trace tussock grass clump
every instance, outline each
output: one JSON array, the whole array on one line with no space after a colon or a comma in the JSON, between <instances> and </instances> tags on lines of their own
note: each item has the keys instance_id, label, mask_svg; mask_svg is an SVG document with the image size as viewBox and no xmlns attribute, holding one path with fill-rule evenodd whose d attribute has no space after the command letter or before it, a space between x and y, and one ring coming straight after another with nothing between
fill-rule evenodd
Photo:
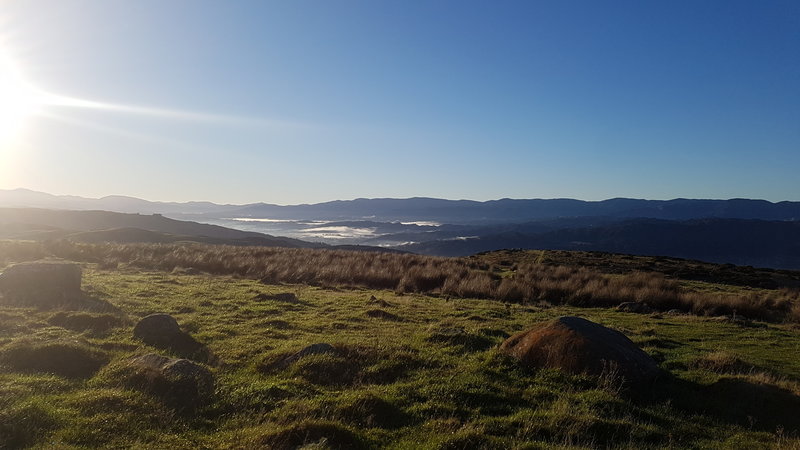
<instances>
[{"instance_id":1,"label":"tussock grass clump","mask_svg":"<svg viewBox=\"0 0 800 450\"><path fill-rule=\"evenodd\" d=\"M58 425L57 414L53 412L54 407L35 401L28 401L0 411L0 448L22 448L31 446L38 442L45 433Z\"/></svg>"},{"instance_id":2,"label":"tussock grass clump","mask_svg":"<svg viewBox=\"0 0 800 450\"><path fill-rule=\"evenodd\" d=\"M336 344L332 351L310 354L294 359L299 354L295 351L284 351L268 354L257 367L259 371L266 374L274 374L284 371L315 384L325 386L347 386L367 384L382 384L394 382L403 377L410 371L422 366L424 362L413 352L406 350L387 350L358 345Z\"/></svg>"},{"instance_id":3,"label":"tussock grass clump","mask_svg":"<svg viewBox=\"0 0 800 450\"><path fill-rule=\"evenodd\" d=\"M335 354L318 354L307 356L299 360L291 366L290 373L293 375L298 376L314 384L330 386L349 385L355 384L359 378L360 370L358 362L349 360L341 355Z\"/></svg>"},{"instance_id":4,"label":"tussock grass clump","mask_svg":"<svg viewBox=\"0 0 800 450\"><path fill-rule=\"evenodd\" d=\"M472 333L461 327L435 325L430 327L426 339L428 342L460 347L466 351L480 351L485 350L494 345L494 341L482 335Z\"/></svg>"},{"instance_id":5,"label":"tussock grass clump","mask_svg":"<svg viewBox=\"0 0 800 450\"><path fill-rule=\"evenodd\" d=\"M746 373L755 371L754 366L744 361L736 355L727 351L721 350L712 352L699 356L692 361L691 366L697 368L717 373L726 374Z\"/></svg>"},{"instance_id":6,"label":"tussock grass clump","mask_svg":"<svg viewBox=\"0 0 800 450\"><path fill-rule=\"evenodd\" d=\"M67 312L64 311L53 314L48 320L49 324L61 327L69 330L81 332L89 332L96 335L101 335L110 331L111 329L123 326L125 323L122 318L111 314L95 314L83 312Z\"/></svg>"},{"instance_id":7,"label":"tussock grass clump","mask_svg":"<svg viewBox=\"0 0 800 450\"><path fill-rule=\"evenodd\" d=\"M49 373L70 378L88 378L109 362L109 357L106 353L83 344L68 341L42 342L27 340L18 340L4 348L0 353L0 364L5 365L15 371Z\"/></svg>"},{"instance_id":8,"label":"tussock grass clump","mask_svg":"<svg viewBox=\"0 0 800 450\"><path fill-rule=\"evenodd\" d=\"M408 424L410 420L409 415L404 411L393 403L375 394L359 392L351 396L347 396L339 401L336 405L334 415L349 423L359 427L368 428L381 428L392 429L399 428Z\"/></svg>"},{"instance_id":9,"label":"tussock grass clump","mask_svg":"<svg viewBox=\"0 0 800 450\"><path fill-rule=\"evenodd\" d=\"M154 399L137 391L106 388L102 387L98 388L84 388L73 396L67 397L60 405L80 414L69 428L60 433L61 440L66 443L87 448L117 448L134 447L137 439L152 439L152 434L163 434L177 423L174 411L162 405Z\"/></svg>"}]
</instances>

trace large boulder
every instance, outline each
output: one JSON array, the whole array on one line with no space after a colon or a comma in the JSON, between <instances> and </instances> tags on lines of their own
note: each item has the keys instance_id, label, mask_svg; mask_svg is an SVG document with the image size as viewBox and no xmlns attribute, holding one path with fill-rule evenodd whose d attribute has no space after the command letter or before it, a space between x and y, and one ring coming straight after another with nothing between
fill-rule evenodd
<instances>
[{"instance_id":1,"label":"large boulder","mask_svg":"<svg viewBox=\"0 0 800 450\"><path fill-rule=\"evenodd\" d=\"M518 359L524 365L531 368L557 368L573 374L608 375L616 375L622 377L627 384L641 384L652 380L658 375L659 371L655 361L621 333L585 319L577 317L565 316L536 326L528 330L515 334L502 343L499 351Z\"/></svg>"},{"instance_id":2,"label":"large boulder","mask_svg":"<svg viewBox=\"0 0 800 450\"><path fill-rule=\"evenodd\" d=\"M183 333L178 324L177 320L170 315L158 313L149 315L140 320L135 326L133 332L134 337L150 345L163 348L168 346Z\"/></svg>"},{"instance_id":3,"label":"large boulder","mask_svg":"<svg viewBox=\"0 0 800 450\"><path fill-rule=\"evenodd\" d=\"M134 327L133 336L147 344L157 348L171 351L179 356L207 363L216 363L216 356L203 344L194 339L191 335L182 331L176 319L170 315L160 313L149 315L141 319Z\"/></svg>"},{"instance_id":4,"label":"large boulder","mask_svg":"<svg viewBox=\"0 0 800 450\"><path fill-rule=\"evenodd\" d=\"M0 275L0 293L5 303L20 304L32 306L47 307L57 306L83 298L84 296L81 290L81 280L82 272L80 266L72 262L49 261L40 261L17 264L5 269Z\"/></svg>"},{"instance_id":5,"label":"large boulder","mask_svg":"<svg viewBox=\"0 0 800 450\"><path fill-rule=\"evenodd\" d=\"M131 359L128 364L127 383L139 388L160 398L171 407L182 410L191 410L210 402L214 392L214 377L209 369L190 360L171 358L153 353Z\"/></svg>"}]
</instances>

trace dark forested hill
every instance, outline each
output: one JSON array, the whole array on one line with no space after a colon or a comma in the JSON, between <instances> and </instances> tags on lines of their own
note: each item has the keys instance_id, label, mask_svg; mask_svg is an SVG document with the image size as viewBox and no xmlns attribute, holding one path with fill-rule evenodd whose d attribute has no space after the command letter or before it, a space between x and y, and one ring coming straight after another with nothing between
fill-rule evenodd
<instances>
[{"instance_id":1,"label":"dark forested hill","mask_svg":"<svg viewBox=\"0 0 800 450\"><path fill-rule=\"evenodd\" d=\"M409 251L426 254L456 256L467 255L482 251L510 248L540 249L589 250L633 254L670 256L716 262L779 268L800 269L800 222L729 219L704 219L684 221L672 221L652 219L636 219L594 227L573 228L537 233L510 232L484 235L468 238L440 240L398 247Z\"/></svg>"},{"instance_id":2,"label":"dark forested hill","mask_svg":"<svg viewBox=\"0 0 800 450\"><path fill-rule=\"evenodd\" d=\"M724 218L778 220L800 220L800 202L782 202L774 203L762 200L737 199L725 200L704 200L684 199L664 200L613 199L593 202L570 199L505 199L482 202L463 200L447 200L428 198L411 198L407 199L359 199L347 201L338 201L309 205L282 206L263 204L252 205L226 212L241 217L264 217L294 219L308 219L349 220L363 218L381 221L431 221L454 224L465 223L491 223L514 222L572 217L651 218L674 220L685 220L697 218Z\"/></svg>"}]
</instances>

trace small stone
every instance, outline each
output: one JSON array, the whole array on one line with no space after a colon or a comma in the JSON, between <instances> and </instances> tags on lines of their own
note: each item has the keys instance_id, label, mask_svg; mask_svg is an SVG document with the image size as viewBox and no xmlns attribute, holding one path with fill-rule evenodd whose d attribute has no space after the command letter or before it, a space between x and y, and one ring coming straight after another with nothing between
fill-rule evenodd
<instances>
[{"instance_id":1,"label":"small stone","mask_svg":"<svg viewBox=\"0 0 800 450\"><path fill-rule=\"evenodd\" d=\"M617 306L618 311L628 312L642 314L650 314L655 311L647 305L643 303L633 302L624 302Z\"/></svg>"},{"instance_id":2,"label":"small stone","mask_svg":"<svg viewBox=\"0 0 800 450\"><path fill-rule=\"evenodd\" d=\"M139 339L149 345L165 350L169 350L182 357L210 364L215 364L218 358L203 344L194 339L191 335L182 331L175 318L167 314L152 314L141 319L135 327L133 332L134 338Z\"/></svg>"}]
</instances>

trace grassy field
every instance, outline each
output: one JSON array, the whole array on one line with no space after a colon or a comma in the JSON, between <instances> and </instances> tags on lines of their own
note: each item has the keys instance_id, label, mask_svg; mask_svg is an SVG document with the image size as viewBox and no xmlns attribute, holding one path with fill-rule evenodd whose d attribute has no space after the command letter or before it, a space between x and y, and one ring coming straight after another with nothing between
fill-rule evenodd
<instances>
[{"instance_id":1,"label":"grassy field","mask_svg":"<svg viewBox=\"0 0 800 450\"><path fill-rule=\"evenodd\" d=\"M495 448L800 448L800 357L800 329L788 322L731 321L725 318L684 314L633 314L602 307L587 308L540 301L520 303L402 292L398 290L265 282L237 274L215 275L187 270L150 270L122 261L116 265L84 263L84 291L121 309L117 315L0 306L0 448L34 447L51 448L119 447L156 448L411 448L452 449ZM495 350L505 337L538 322L563 315L578 315L622 331L657 360L664 373L651 389L638 394L626 392L612 379L567 375L555 370L527 371ZM156 398L122 384L116 374L130 357L158 351L132 339L132 327L140 317L157 312L167 312L219 358L211 367L216 379L216 392L211 403L191 413L175 411ZM58 376L20 362L20 353L75 352L97 363L98 370ZM311 344L325 342L337 347L337 354L310 355L283 369L274 369L272 363ZM747 287L693 280L683 282L688 290L738 292ZM513 265L486 267L502 276L513 276Z\"/></svg>"}]
</instances>

